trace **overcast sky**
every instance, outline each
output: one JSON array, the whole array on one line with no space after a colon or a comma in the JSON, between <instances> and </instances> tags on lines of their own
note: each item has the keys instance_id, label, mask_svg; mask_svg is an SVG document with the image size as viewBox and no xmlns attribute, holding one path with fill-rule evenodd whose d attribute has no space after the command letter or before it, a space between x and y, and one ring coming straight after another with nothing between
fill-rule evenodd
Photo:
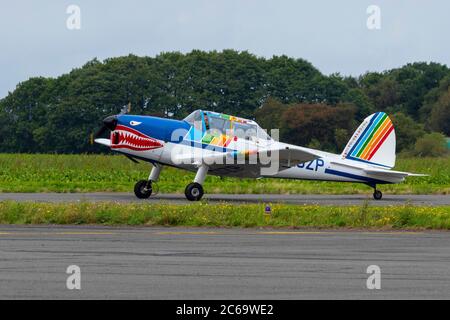
<instances>
[{"instance_id":1,"label":"overcast sky","mask_svg":"<svg viewBox=\"0 0 450 320\"><path fill-rule=\"evenodd\" d=\"M450 65L450 18L450 1L444 0L328 0L277 0L129 0L125 1L97 0L22 0L12 1L0 0L0 99L15 88L16 84L33 76L57 76L63 74L95 57L100 59L130 54L153 56L163 51L220 50L228 48L249 51L259 56L286 55L307 60L325 74L336 72L346 75L358 75L368 71L380 71L417 61L433 61ZM81 13L81 30L69 30L65 24L70 15L65 12L70 4L79 6ZM378 5L381 15L381 28L370 30L366 24L370 15L366 11L370 5Z\"/></svg>"}]
</instances>

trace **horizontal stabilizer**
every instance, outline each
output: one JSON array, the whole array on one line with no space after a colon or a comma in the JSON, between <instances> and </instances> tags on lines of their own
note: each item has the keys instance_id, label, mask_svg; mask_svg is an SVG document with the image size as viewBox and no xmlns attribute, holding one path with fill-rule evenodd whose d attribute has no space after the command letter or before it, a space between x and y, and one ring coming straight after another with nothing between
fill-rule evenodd
<instances>
[{"instance_id":1,"label":"horizontal stabilizer","mask_svg":"<svg viewBox=\"0 0 450 320\"><path fill-rule=\"evenodd\" d=\"M345 167L355 169L359 169L363 171L367 174L377 176L379 177L404 178L412 176L430 176L426 174L420 174L405 172L386 169L371 167L365 167L357 166L347 163L336 161L330 161L332 165Z\"/></svg>"},{"instance_id":2,"label":"horizontal stabilizer","mask_svg":"<svg viewBox=\"0 0 450 320\"><path fill-rule=\"evenodd\" d=\"M375 168L368 168L366 169L362 169L368 174L382 176L386 176L397 177L402 178L410 176L429 176L425 174L420 174L405 172L390 170L381 169Z\"/></svg>"}]
</instances>

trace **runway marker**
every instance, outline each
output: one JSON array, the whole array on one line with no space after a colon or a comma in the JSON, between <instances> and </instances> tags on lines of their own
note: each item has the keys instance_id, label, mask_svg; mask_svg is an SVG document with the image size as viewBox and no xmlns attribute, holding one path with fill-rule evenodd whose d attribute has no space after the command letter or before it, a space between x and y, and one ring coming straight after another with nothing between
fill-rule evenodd
<instances>
[{"instance_id":1,"label":"runway marker","mask_svg":"<svg viewBox=\"0 0 450 320\"><path fill-rule=\"evenodd\" d=\"M379 232L373 231L375 232L360 232L360 234L364 234L368 235L372 234L387 235L398 235L413 234L411 235L423 234L424 232L404 231L386 232Z\"/></svg>"},{"instance_id":2,"label":"runway marker","mask_svg":"<svg viewBox=\"0 0 450 320\"><path fill-rule=\"evenodd\" d=\"M275 231L273 232L259 232L256 234L274 235L283 235L288 234L286 235L293 234L335 234L339 232L310 232L304 231L306 232L286 231Z\"/></svg>"},{"instance_id":3,"label":"runway marker","mask_svg":"<svg viewBox=\"0 0 450 320\"><path fill-rule=\"evenodd\" d=\"M155 234L160 235L196 235L213 234L219 234L219 232L197 232L191 231L193 232L158 232Z\"/></svg>"},{"instance_id":4,"label":"runway marker","mask_svg":"<svg viewBox=\"0 0 450 320\"><path fill-rule=\"evenodd\" d=\"M352 232L344 231L338 231L334 232L324 231L323 232L319 231L316 232L312 231L311 232L307 231L301 232L303 231L275 231L271 232L267 231L268 232L258 232L257 234L275 235L304 234L341 234L350 233L354 234L371 235L401 235L410 234L412 235L423 234L423 232L400 231L392 232L379 232L375 231L371 232L362 232L356 231Z\"/></svg>"},{"instance_id":5,"label":"runway marker","mask_svg":"<svg viewBox=\"0 0 450 320\"><path fill-rule=\"evenodd\" d=\"M48 234L66 235L113 235L118 233L112 232L58 232L56 233L50 233Z\"/></svg>"}]
</instances>

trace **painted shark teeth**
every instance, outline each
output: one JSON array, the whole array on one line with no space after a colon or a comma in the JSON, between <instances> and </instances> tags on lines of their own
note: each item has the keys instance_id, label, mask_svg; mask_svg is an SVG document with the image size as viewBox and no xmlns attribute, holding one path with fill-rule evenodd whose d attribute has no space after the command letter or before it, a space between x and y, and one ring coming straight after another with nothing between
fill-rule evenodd
<instances>
[{"instance_id":1,"label":"painted shark teeth","mask_svg":"<svg viewBox=\"0 0 450 320\"><path fill-rule=\"evenodd\" d=\"M111 148L126 148L137 151L141 151L154 149L162 146L158 141L148 136L147 136L136 130L125 126L121 125L117 126L115 131L111 133L111 142L112 140Z\"/></svg>"}]
</instances>

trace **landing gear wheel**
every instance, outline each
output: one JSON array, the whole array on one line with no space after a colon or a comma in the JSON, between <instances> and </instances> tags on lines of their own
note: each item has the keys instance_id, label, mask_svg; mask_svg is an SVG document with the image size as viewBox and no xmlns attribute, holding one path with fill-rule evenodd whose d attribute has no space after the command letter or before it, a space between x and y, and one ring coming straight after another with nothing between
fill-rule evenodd
<instances>
[{"instance_id":1,"label":"landing gear wheel","mask_svg":"<svg viewBox=\"0 0 450 320\"><path fill-rule=\"evenodd\" d=\"M378 190L375 190L373 194L374 199L376 200L380 200L382 197L382 192Z\"/></svg>"},{"instance_id":2,"label":"landing gear wheel","mask_svg":"<svg viewBox=\"0 0 450 320\"><path fill-rule=\"evenodd\" d=\"M151 181L149 184L149 181L145 180L141 180L137 182L134 187L134 192L137 198L141 199L145 199L149 198L152 193L152 186Z\"/></svg>"},{"instance_id":3,"label":"landing gear wheel","mask_svg":"<svg viewBox=\"0 0 450 320\"><path fill-rule=\"evenodd\" d=\"M190 201L199 201L202 197L204 193L202 185L198 183L191 183L186 187L185 192L185 194L186 198Z\"/></svg>"}]
</instances>

